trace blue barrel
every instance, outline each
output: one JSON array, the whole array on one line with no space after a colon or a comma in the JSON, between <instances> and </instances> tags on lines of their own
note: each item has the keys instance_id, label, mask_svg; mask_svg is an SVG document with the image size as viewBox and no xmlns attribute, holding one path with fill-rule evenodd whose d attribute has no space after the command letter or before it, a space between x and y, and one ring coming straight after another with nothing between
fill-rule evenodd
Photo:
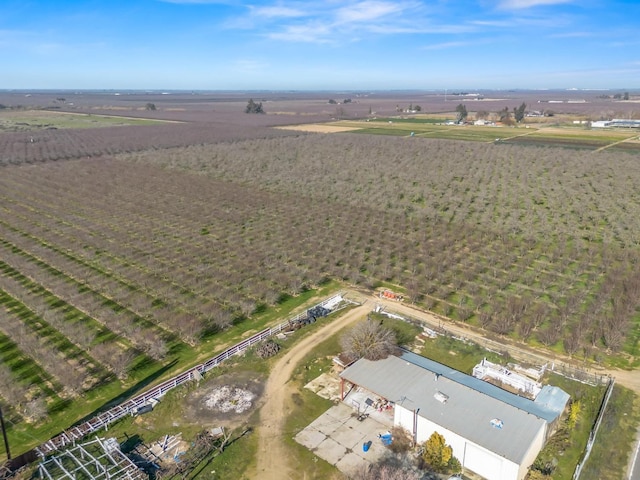
<instances>
[{"instance_id":1,"label":"blue barrel","mask_svg":"<svg viewBox=\"0 0 640 480\"><path fill-rule=\"evenodd\" d=\"M363 451L366 452L367 452L372 444L372 442L370 441L363 443Z\"/></svg>"}]
</instances>

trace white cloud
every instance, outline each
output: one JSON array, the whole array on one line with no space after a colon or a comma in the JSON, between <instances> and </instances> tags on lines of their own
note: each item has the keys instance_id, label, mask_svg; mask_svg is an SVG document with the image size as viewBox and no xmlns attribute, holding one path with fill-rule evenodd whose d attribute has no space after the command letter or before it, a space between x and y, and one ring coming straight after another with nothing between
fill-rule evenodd
<instances>
[{"instance_id":1,"label":"white cloud","mask_svg":"<svg viewBox=\"0 0 640 480\"><path fill-rule=\"evenodd\" d=\"M552 15L515 15L507 18L490 20L491 19L479 20L474 20L469 23L480 28L485 27L492 29L512 29L516 28L553 29L568 29L572 25L576 23L575 19L568 15L559 13Z\"/></svg>"},{"instance_id":2,"label":"white cloud","mask_svg":"<svg viewBox=\"0 0 640 480\"><path fill-rule=\"evenodd\" d=\"M263 7L250 7L252 15L269 18L292 18L301 17L307 15L304 11L299 9L287 7L277 6L267 6Z\"/></svg>"},{"instance_id":3,"label":"white cloud","mask_svg":"<svg viewBox=\"0 0 640 480\"><path fill-rule=\"evenodd\" d=\"M447 42L435 44L427 45L421 48L427 50L441 50L445 49L454 48L464 47L470 45L470 42L454 41L456 42Z\"/></svg>"},{"instance_id":4,"label":"white cloud","mask_svg":"<svg viewBox=\"0 0 640 480\"><path fill-rule=\"evenodd\" d=\"M476 25L482 27L487 27L504 28L513 26L513 20L475 20L471 22L472 25Z\"/></svg>"},{"instance_id":5,"label":"white cloud","mask_svg":"<svg viewBox=\"0 0 640 480\"><path fill-rule=\"evenodd\" d=\"M313 43L330 43L329 37L331 36L332 30L329 26L320 24L306 24L304 25L290 25L285 27L282 31L269 33L267 37L272 39L286 41Z\"/></svg>"},{"instance_id":6,"label":"white cloud","mask_svg":"<svg viewBox=\"0 0 640 480\"><path fill-rule=\"evenodd\" d=\"M336 17L338 21L347 23L354 22L363 22L375 20L394 14L402 12L405 8L401 3L370 0L366 0L351 5L340 8L336 11Z\"/></svg>"},{"instance_id":7,"label":"white cloud","mask_svg":"<svg viewBox=\"0 0 640 480\"><path fill-rule=\"evenodd\" d=\"M577 31L573 32L567 32L549 35L550 38L581 38L592 37L597 36L592 32Z\"/></svg>"},{"instance_id":8,"label":"white cloud","mask_svg":"<svg viewBox=\"0 0 640 480\"><path fill-rule=\"evenodd\" d=\"M526 9L538 6L542 6L562 4L570 3L575 0L502 0L499 4L499 8L511 10L519 10Z\"/></svg>"},{"instance_id":9,"label":"white cloud","mask_svg":"<svg viewBox=\"0 0 640 480\"><path fill-rule=\"evenodd\" d=\"M372 33L388 35L399 34L440 34L453 35L476 32L477 28L471 25L466 25L462 24L458 25L431 25L427 24L415 26L403 26L392 23L388 23L386 24L382 24L370 25L366 27L367 31Z\"/></svg>"},{"instance_id":10,"label":"white cloud","mask_svg":"<svg viewBox=\"0 0 640 480\"><path fill-rule=\"evenodd\" d=\"M386 24L383 19L402 11L403 7L398 3L374 0L365 0L346 4L342 1L336 9L336 4L329 3L309 5L309 8L303 9L300 3L286 5L280 4L272 6L250 7L251 17L259 17L276 23L267 28L271 31L266 34L267 38L283 41L315 43L333 43L338 41L345 41L345 34L352 36L356 35L364 29L374 26L380 27ZM307 17L304 22L299 22L302 17ZM350 28L345 30L345 24Z\"/></svg>"},{"instance_id":11,"label":"white cloud","mask_svg":"<svg viewBox=\"0 0 640 480\"><path fill-rule=\"evenodd\" d=\"M490 23L474 22L464 18L451 17L452 12L448 11L444 12L438 7L413 0L328 0L313 3L301 0L268 0L264 3L255 3L245 7L248 14L227 20L225 24L225 28L250 29L266 38L279 41L333 44L357 41L368 34L381 35L455 35L474 33L490 25ZM513 27L514 21L510 21L500 25ZM505 3L526 0L502 0ZM527 0L531 2L552 0ZM199 1L197 0L172 0L176 1Z\"/></svg>"},{"instance_id":12,"label":"white cloud","mask_svg":"<svg viewBox=\"0 0 640 480\"><path fill-rule=\"evenodd\" d=\"M290 4L279 4L275 6L251 7L251 15L255 17L262 14L264 19L273 21L273 25L266 27L271 31L264 36L271 39L296 42L334 43L358 40L364 32L383 35L402 34L431 33L439 32L444 33L458 33L462 31L459 26L445 27L444 30L436 27L429 27L426 21L417 20L423 12L421 4L413 1L353 0L351 1L330 1L311 4L306 4L308 8L299 2ZM292 21L278 23L278 20L288 20ZM304 24L298 20L305 17Z\"/></svg>"},{"instance_id":13,"label":"white cloud","mask_svg":"<svg viewBox=\"0 0 640 480\"><path fill-rule=\"evenodd\" d=\"M196 5L216 4L221 5L238 5L239 3L238 1L230 0L157 0L164 3L181 4L187 5L191 4Z\"/></svg>"}]
</instances>

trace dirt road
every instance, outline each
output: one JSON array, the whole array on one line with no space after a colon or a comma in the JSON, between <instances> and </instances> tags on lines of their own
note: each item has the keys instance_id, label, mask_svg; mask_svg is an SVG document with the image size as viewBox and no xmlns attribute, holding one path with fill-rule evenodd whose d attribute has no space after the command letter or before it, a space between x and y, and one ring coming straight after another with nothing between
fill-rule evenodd
<instances>
[{"instance_id":1,"label":"dirt road","mask_svg":"<svg viewBox=\"0 0 640 480\"><path fill-rule=\"evenodd\" d=\"M420 320L435 329L441 327L458 336L478 340L484 338L482 334L468 327L398 302L371 298L362 305L334 320L293 346L275 365L265 387L264 396L265 402L260 411L260 426L255 430L258 437L258 448L255 468L247 473L248 478L259 478L263 480L280 480L304 478L302 472L294 471L287 460L287 452L282 440L285 420L291 409L290 404L294 388L288 383L296 366L316 345L342 329L365 317L372 309L376 303L384 305L387 310ZM609 370L600 369L593 372L613 375L618 383L640 393L640 375L637 371ZM540 352L532 350L524 346L514 345L529 356L536 355L544 362L551 360L571 362L569 358L560 356L546 357Z\"/></svg>"},{"instance_id":2,"label":"dirt road","mask_svg":"<svg viewBox=\"0 0 640 480\"><path fill-rule=\"evenodd\" d=\"M484 339L484 335L480 332L463 324L439 317L430 313L405 304L389 300L385 300L376 298L374 302L384 306L387 311L393 312L420 320L434 329L443 328L454 335L467 338L471 340L480 340ZM600 375L610 375L614 377L617 383L626 387L640 394L640 372L616 369L592 368L587 371ZM556 353L545 355L545 352L532 349L524 345L510 342L510 350L519 350L525 353L527 358L534 357L539 358L541 364L551 361L562 362L571 365L576 362L567 356L560 355Z\"/></svg>"},{"instance_id":3,"label":"dirt road","mask_svg":"<svg viewBox=\"0 0 640 480\"><path fill-rule=\"evenodd\" d=\"M285 419L289 413L292 394L295 390L288 383L297 364L317 345L342 329L365 317L372 308L372 301L366 301L363 305L356 307L337 319L333 319L323 327L294 345L275 365L265 387L264 396L265 402L260 411L260 426L255 430L258 437L258 447L255 470L248 473L248 477L264 480L274 480L301 479L301 472L293 470L287 460L287 452L282 440Z\"/></svg>"},{"instance_id":4,"label":"dirt road","mask_svg":"<svg viewBox=\"0 0 640 480\"><path fill-rule=\"evenodd\" d=\"M482 340L484 337L482 333L462 324L457 323L447 319L443 319L428 312L401 303L376 298L374 302L384 306L387 311L414 318L420 320L434 329L443 328L455 335L473 340ZM633 390L636 394L640 394L640 372L616 369L590 369L589 371L601 375L609 375L615 378L616 383ZM631 480L640 480L640 443L640 427L639 425L636 437L635 449L630 459L627 469L627 477ZM522 345L515 345L511 347L521 351L528 357L534 356L540 359L541 364L550 360L561 361L569 364L573 363L569 357L556 354L545 356L544 352L531 349Z\"/></svg>"}]
</instances>

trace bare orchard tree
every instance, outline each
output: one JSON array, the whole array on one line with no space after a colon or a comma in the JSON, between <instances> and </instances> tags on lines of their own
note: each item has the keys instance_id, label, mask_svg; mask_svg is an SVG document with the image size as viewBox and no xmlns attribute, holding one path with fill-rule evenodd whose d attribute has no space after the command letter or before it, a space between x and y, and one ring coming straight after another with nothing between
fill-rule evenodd
<instances>
[{"instance_id":1,"label":"bare orchard tree","mask_svg":"<svg viewBox=\"0 0 640 480\"><path fill-rule=\"evenodd\" d=\"M358 324L342 336L340 343L344 353L354 360L364 358L371 360L376 360L383 359L398 351L397 340L393 331L383 326L381 322L372 320L368 317L367 320Z\"/></svg>"},{"instance_id":2,"label":"bare orchard tree","mask_svg":"<svg viewBox=\"0 0 640 480\"><path fill-rule=\"evenodd\" d=\"M126 379L128 375L128 371L136 355L132 349L128 349L124 351L117 351L114 356L111 362L111 366L118 379L122 380Z\"/></svg>"},{"instance_id":3,"label":"bare orchard tree","mask_svg":"<svg viewBox=\"0 0 640 480\"><path fill-rule=\"evenodd\" d=\"M47 417L47 406L45 401L43 397L36 397L25 404L23 409L24 415L30 422L37 422L42 420Z\"/></svg>"},{"instance_id":4,"label":"bare orchard tree","mask_svg":"<svg viewBox=\"0 0 640 480\"><path fill-rule=\"evenodd\" d=\"M28 388L19 382L9 368L4 364L0 364L0 391L2 391L2 397L10 404L15 405L23 403L27 397L28 393Z\"/></svg>"},{"instance_id":5,"label":"bare orchard tree","mask_svg":"<svg viewBox=\"0 0 640 480\"><path fill-rule=\"evenodd\" d=\"M167 344L164 340L156 340L158 341L149 342L146 346L146 352L153 359L158 361L164 359L167 355L169 351L169 348Z\"/></svg>"}]
</instances>

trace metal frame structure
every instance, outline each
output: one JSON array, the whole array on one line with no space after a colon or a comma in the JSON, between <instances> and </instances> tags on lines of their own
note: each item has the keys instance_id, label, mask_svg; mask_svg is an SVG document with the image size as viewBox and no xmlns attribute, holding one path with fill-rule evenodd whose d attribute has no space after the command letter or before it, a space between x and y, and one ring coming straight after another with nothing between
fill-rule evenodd
<instances>
[{"instance_id":1,"label":"metal frame structure","mask_svg":"<svg viewBox=\"0 0 640 480\"><path fill-rule=\"evenodd\" d=\"M102 429L107 429L109 425L126 416L136 414L139 408L153 401L157 401L169 391L189 381L202 378L203 375L229 358L240 353L272 336L277 334L306 318L307 310L274 327L268 328L233 346L214 357L170 379L151 389L59 434L36 448L38 455L43 458L66 446L74 443L86 436ZM340 310L348 303L357 303L344 298L344 291L339 293L319 303L311 308L324 307L332 313Z\"/></svg>"},{"instance_id":2,"label":"metal frame structure","mask_svg":"<svg viewBox=\"0 0 640 480\"><path fill-rule=\"evenodd\" d=\"M95 439L68 449L40 463L38 467L38 472L41 479L46 480L109 480L114 479L143 480L148 477L121 451L116 438L97 438Z\"/></svg>"}]
</instances>

